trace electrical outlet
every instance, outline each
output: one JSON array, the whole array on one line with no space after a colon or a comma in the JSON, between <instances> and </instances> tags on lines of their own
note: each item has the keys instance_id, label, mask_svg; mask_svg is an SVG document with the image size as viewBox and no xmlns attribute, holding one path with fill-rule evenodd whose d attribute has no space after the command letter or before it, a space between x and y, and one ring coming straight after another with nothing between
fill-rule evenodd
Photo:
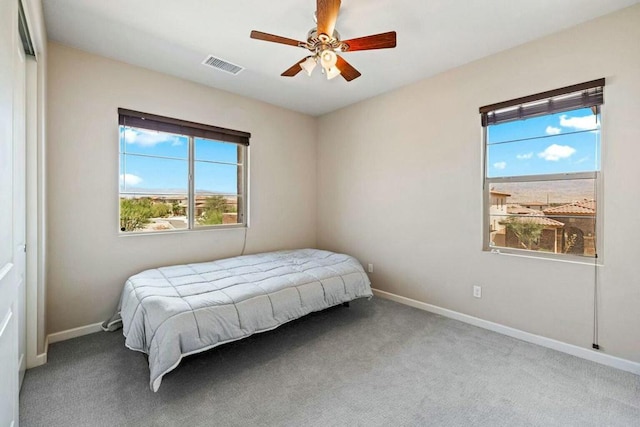
<instances>
[{"instance_id":1,"label":"electrical outlet","mask_svg":"<svg viewBox=\"0 0 640 427\"><path fill-rule=\"evenodd\" d=\"M475 285L473 287L473 296L476 298L481 298L482 294L481 286Z\"/></svg>"},{"instance_id":2,"label":"electrical outlet","mask_svg":"<svg viewBox=\"0 0 640 427\"><path fill-rule=\"evenodd\" d=\"M368 271L369 273L373 273L374 271L374 265L371 263L369 263L368 266Z\"/></svg>"}]
</instances>

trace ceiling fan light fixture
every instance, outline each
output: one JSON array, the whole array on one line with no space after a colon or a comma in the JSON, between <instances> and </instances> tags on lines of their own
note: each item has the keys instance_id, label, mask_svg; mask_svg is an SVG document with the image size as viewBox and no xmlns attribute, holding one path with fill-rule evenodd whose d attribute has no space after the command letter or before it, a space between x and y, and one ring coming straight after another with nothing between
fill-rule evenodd
<instances>
[{"instance_id":1,"label":"ceiling fan light fixture","mask_svg":"<svg viewBox=\"0 0 640 427\"><path fill-rule=\"evenodd\" d=\"M314 57L308 56L310 57L307 57L305 61L304 61L299 64L302 69L306 72L308 76L311 76L313 71L317 65Z\"/></svg>"},{"instance_id":2,"label":"ceiling fan light fixture","mask_svg":"<svg viewBox=\"0 0 640 427\"><path fill-rule=\"evenodd\" d=\"M330 80L340 75L342 73L341 72L338 68L334 66L335 67L328 68L326 71L327 80Z\"/></svg>"},{"instance_id":3,"label":"ceiling fan light fixture","mask_svg":"<svg viewBox=\"0 0 640 427\"><path fill-rule=\"evenodd\" d=\"M326 49L321 52L320 57L321 64L323 68L327 71L335 66L337 62L337 56L335 52L330 49Z\"/></svg>"}]
</instances>

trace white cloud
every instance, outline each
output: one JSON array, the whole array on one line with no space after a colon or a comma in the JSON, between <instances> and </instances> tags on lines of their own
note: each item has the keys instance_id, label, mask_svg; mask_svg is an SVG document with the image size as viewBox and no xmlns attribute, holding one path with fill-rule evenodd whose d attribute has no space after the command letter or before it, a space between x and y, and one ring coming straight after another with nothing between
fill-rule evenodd
<instances>
[{"instance_id":1,"label":"white cloud","mask_svg":"<svg viewBox=\"0 0 640 427\"><path fill-rule=\"evenodd\" d=\"M562 146L555 144L548 146L542 153L538 153L538 157L542 158L548 161L559 161L557 160L568 158L576 152L574 148L566 145Z\"/></svg>"},{"instance_id":2,"label":"white cloud","mask_svg":"<svg viewBox=\"0 0 640 427\"><path fill-rule=\"evenodd\" d=\"M547 126L546 131L547 134L550 135L556 135L560 133L561 133L562 130L559 128L551 126Z\"/></svg>"},{"instance_id":3,"label":"white cloud","mask_svg":"<svg viewBox=\"0 0 640 427\"><path fill-rule=\"evenodd\" d=\"M506 168L507 164L506 162L498 162L493 164L494 168L502 170Z\"/></svg>"},{"instance_id":4,"label":"white cloud","mask_svg":"<svg viewBox=\"0 0 640 427\"><path fill-rule=\"evenodd\" d=\"M143 181L142 178L136 175L132 174L121 174L120 177L120 185L131 186L135 186L139 184Z\"/></svg>"},{"instance_id":5,"label":"white cloud","mask_svg":"<svg viewBox=\"0 0 640 427\"><path fill-rule=\"evenodd\" d=\"M174 145L180 145L181 143L178 137L157 132L145 130L146 129L138 129L126 128L124 131L124 138L127 144L134 144L146 147L152 147L160 143L168 142Z\"/></svg>"},{"instance_id":6,"label":"white cloud","mask_svg":"<svg viewBox=\"0 0 640 427\"><path fill-rule=\"evenodd\" d=\"M597 116L591 115L580 117L570 117L566 115L562 115L560 118L560 126L573 129L578 131L581 130L587 130L596 129L600 127L600 123L596 120Z\"/></svg>"},{"instance_id":7,"label":"white cloud","mask_svg":"<svg viewBox=\"0 0 640 427\"><path fill-rule=\"evenodd\" d=\"M525 154L520 154L516 155L516 158L520 160L532 159L534 153L532 152L529 153Z\"/></svg>"}]
</instances>

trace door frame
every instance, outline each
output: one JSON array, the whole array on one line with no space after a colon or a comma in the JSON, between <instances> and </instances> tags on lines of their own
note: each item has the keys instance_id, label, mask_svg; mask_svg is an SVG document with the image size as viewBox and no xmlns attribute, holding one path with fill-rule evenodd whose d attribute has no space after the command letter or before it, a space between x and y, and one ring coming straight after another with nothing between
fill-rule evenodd
<instances>
[{"instance_id":1,"label":"door frame","mask_svg":"<svg viewBox=\"0 0 640 427\"><path fill-rule=\"evenodd\" d=\"M21 387L26 368L26 306L26 237L27 193L26 176L27 116L27 96L26 92L27 80L27 56L19 34L14 41L13 74L13 99L12 111L13 120L12 149L13 163L12 172L13 176L12 193L13 204L12 217L12 228L14 275L17 287L15 306L18 342L18 354L19 388Z\"/></svg>"},{"instance_id":2,"label":"door frame","mask_svg":"<svg viewBox=\"0 0 640 427\"><path fill-rule=\"evenodd\" d=\"M35 56L27 55L26 64L26 180L27 226L26 243L27 247L26 260L26 369L44 365L47 361L46 322L46 284L45 280L46 266L46 193L45 177L46 151L45 147L46 137L46 88L47 40L42 3L38 0L20 0L22 5L27 26Z\"/></svg>"}]
</instances>

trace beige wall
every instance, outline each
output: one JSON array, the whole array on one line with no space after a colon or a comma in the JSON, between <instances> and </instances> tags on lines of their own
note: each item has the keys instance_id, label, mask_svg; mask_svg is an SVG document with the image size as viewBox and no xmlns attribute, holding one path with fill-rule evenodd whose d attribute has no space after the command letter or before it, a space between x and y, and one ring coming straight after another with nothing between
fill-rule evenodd
<instances>
[{"instance_id":1,"label":"beige wall","mask_svg":"<svg viewBox=\"0 0 640 427\"><path fill-rule=\"evenodd\" d=\"M286 248L315 247L316 240L316 119L259 102L52 43L49 47L48 70L48 122L47 163L48 209L47 330L51 333L99 322L109 317L115 308L126 277L147 268L176 263L202 261L240 254L243 245L244 229L238 229L119 237L118 232L118 141L117 108L121 107L251 132L250 163L250 226L247 237L246 253Z\"/></svg>"},{"instance_id":2,"label":"beige wall","mask_svg":"<svg viewBox=\"0 0 640 427\"><path fill-rule=\"evenodd\" d=\"M374 263L373 285L377 288L576 345L591 347L593 266L493 255L482 252L482 146L478 106L606 76L607 80L603 118L605 193L600 202L604 223L604 267L600 269L600 345L606 353L640 362L640 279L634 267L640 257L637 235L640 228L640 169L635 165L640 156L640 48L640 5L534 42L493 56L316 119L248 99L55 44L49 44L47 160L48 209L47 330L52 333L101 321L112 313L126 277L148 267L237 255L242 247L243 230L118 237L118 210L117 107L123 107L251 132L251 227L248 231L247 252L317 245L322 248L352 253L364 263ZM483 299L472 298L472 285L483 285Z\"/></svg>"},{"instance_id":3,"label":"beige wall","mask_svg":"<svg viewBox=\"0 0 640 427\"><path fill-rule=\"evenodd\" d=\"M640 277L638 273L640 217L640 125L640 5L467 65L323 117L319 120L318 161L318 247L352 253L364 263L374 263L373 284L376 288L583 347L591 348L594 267L544 260L494 255L482 251L482 146L479 107L489 104L606 76L603 141L604 198L598 202L604 218L604 266L600 271L600 343L604 352L640 363ZM472 298L472 285L483 285L483 299Z\"/></svg>"}]
</instances>

